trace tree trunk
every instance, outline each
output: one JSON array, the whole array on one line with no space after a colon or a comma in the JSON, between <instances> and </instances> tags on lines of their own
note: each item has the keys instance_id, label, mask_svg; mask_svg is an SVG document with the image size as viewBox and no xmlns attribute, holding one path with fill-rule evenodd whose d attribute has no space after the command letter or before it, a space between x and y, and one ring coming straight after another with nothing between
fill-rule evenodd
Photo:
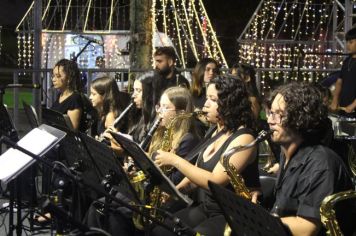
<instances>
[{"instance_id":1,"label":"tree trunk","mask_svg":"<svg viewBox=\"0 0 356 236\"><path fill-rule=\"evenodd\" d=\"M151 69L152 67L151 59L152 49L152 16L151 14L152 0L131 0L130 7L130 32L131 30L130 60L131 68L140 69Z\"/></svg>"}]
</instances>

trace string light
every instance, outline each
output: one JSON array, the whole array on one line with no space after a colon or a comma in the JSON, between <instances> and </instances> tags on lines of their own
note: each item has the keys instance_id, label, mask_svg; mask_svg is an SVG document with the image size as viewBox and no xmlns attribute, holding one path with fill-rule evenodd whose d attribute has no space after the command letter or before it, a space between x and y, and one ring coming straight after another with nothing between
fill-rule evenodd
<instances>
[{"instance_id":1,"label":"string light","mask_svg":"<svg viewBox=\"0 0 356 236\"><path fill-rule=\"evenodd\" d=\"M338 63L333 62L334 58L329 55L324 56L304 54L314 52L323 52L330 49L329 41L332 40L332 17L339 17L337 11L333 11L333 1L330 0L317 3L311 0L301 1L296 0L290 1L279 1L265 0L254 16L241 38L238 51L239 55L239 62L248 63L258 68L274 68L273 72L263 72L261 78L263 84L262 89L269 87L269 81L285 77L297 80L297 76L303 80L310 81L315 81L322 78L324 72L305 72L305 70L314 69L323 69L334 68ZM282 68L293 70L293 75L286 71L280 74L277 68L284 69ZM333 51L343 51L338 46Z\"/></svg>"}]
</instances>

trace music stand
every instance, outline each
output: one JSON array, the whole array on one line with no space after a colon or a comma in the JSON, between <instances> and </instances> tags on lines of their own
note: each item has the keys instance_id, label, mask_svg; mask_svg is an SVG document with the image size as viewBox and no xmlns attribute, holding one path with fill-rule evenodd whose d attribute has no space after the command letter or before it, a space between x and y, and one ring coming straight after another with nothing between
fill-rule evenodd
<instances>
[{"instance_id":1,"label":"music stand","mask_svg":"<svg viewBox=\"0 0 356 236\"><path fill-rule=\"evenodd\" d=\"M235 236L256 235L260 235L279 236L290 235L287 229L283 224L279 218L273 216L261 206L253 203L241 197L221 186L209 181L208 185L212 193L219 205L222 210L227 221L233 232Z\"/></svg>"},{"instance_id":2,"label":"music stand","mask_svg":"<svg viewBox=\"0 0 356 236\"><path fill-rule=\"evenodd\" d=\"M23 107L27 118L29 122L30 126L32 129L40 126L40 125L37 114L33 106L32 106L28 104L24 101L22 101Z\"/></svg>"},{"instance_id":3,"label":"music stand","mask_svg":"<svg viewBox=\"0 0 356 236\"><path fill-rule=\"evenodd\" d=\"M172 199L183 202L186 205L191 205L192 201L190 198L184 195L177 190L174 185L162 171L159 167L157 167L154 163L145 153L138 144L122 135L120 133L110 132L113 137L122 147L134 160L140 169L144 172L146 176L150 178L151 184L159 187L163 191L170 195Z\"/></svg>"},{"instance_id":4,"label":"music stand","mask_svg":"<svg viewBox=\"0 0 356 236\"><path fill-rule=\"evenodd\" d=\"M32 156L26 154L22 151L18 150L17 146L31 153L40 159L46 153L53 148L65 135L65 133L55 128L45 125L41 125L41 126L32 130L27 134L17 143L11 145L17 149L12 148L8 149L5 153L0 156L0 180L2 186L5 186L11 181L15 179L24 171L36 161ZM21 235L22 225L21 210L22 206L21 199L21 190L19 187L17 190L17 227L16 225L17 234ZM13 214L14 194L13 183L10 190L10 214L9 219L10 231L9 235L11 235L15 227L13 223ZM3 136L1 142L8 144L7 140L11 140ZM36 140L36 145L33 145L34 140Z\"/></svg>"},{"instance_id":5,"label":"music stand","mask_svg":"<svg viewBox=\"0 0 356 236\"><path fill-rule=\"evenodd\" d=\"M11 140L15 142L18 141L18 136L17 132L14 127L14 124L10 115L7 109L4 104L0 104L0 137L3 136L9 137ZM1 153L1 148L0 151Z\"/></svg>"},{"instance_id":6,"label":"music stand","mask_svg":"<svg viewBox=\"0 0 356 236\"><path fill-rule=\"evenodd\" d=\"M135 190L131 184L128 178L119 161L118 157L115 156L112 149L108 146L81 132L79 135L83 144L87 150L91 161L96 167L100 176L100 179L104 179L109 174L113 174L120 179L114 184L118 188L120 192L131 199L138 204L142 204Z\"/></svg>"},{"instance_id":7,"label":"music stand","mask_svg":"<svg viewBox=\"0 0 356 236\"><path fill-rule=\"evenodd\" d=\"M48 125L59 128L59 129L63 129L66 131L72 131L74 130L71 122L68 116L66 115L51 109L46 108L42 108L42 123L48 124Z\"/></svg>"}]
</instances>

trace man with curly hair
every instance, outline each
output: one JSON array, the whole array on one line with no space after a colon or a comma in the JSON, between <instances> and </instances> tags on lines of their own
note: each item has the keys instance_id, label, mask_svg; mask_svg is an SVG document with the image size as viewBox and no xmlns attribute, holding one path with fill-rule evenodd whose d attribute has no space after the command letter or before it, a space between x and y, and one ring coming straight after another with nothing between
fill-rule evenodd
<instances>
[{"instance_id":1,"label":"man with curly hair","mask_svg":"<svg viewBox=\"0 0 356 236\"><path fill-rule=\"evenodd\" d=\"M319 209L322 201L325 197L334 193L351 189L352 185L350 177L342 160L330 149L320 144L320 140L324 133L323 131L327 117L327 108L322 102L322 97L318 89L311 85L304 83L293 83L283 86L276 90L272 95L272 101L270 110L267 114L268 122L270 129L274 131L271 136L272 141L280 145L282 152L280 160L280 169L277 179L275 188L276 200L272 209L272 213L279 216L284 224L288 226L293 235L315 235L322 234Z\"/></svg>"}]
</instances>

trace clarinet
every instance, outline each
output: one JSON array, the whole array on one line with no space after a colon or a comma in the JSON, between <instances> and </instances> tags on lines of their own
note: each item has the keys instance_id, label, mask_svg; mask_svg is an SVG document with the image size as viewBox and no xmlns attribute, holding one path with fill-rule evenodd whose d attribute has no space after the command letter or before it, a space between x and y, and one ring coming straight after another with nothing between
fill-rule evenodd
<instances>
[{"instance_id":1,"label":"clarinet","mask_svg":"<svg viewBox=\"0 0 356 236\"><path fill-rule=\"evenodd\" d=\"M152 137L154 133L158 127L162 119L163 118L158 118L151 127L147 134L146 138L141 142L140 147L144 150L146 150L147 149Z\"/></svg>"}]
</instances>

